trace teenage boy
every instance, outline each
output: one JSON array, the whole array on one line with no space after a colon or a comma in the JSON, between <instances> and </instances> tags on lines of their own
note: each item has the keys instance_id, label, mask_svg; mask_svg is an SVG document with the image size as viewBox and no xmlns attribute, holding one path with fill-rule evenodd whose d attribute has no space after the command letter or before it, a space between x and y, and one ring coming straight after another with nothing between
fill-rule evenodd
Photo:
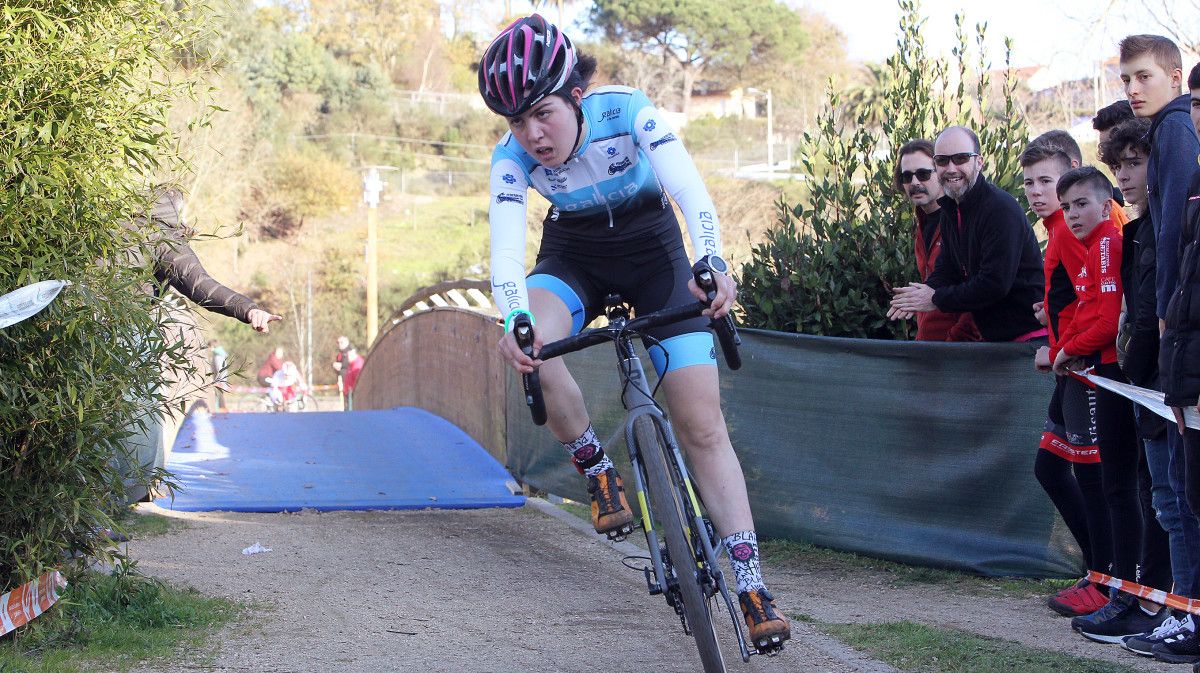
<instances>
[{"instance_id":1,"label":"teenage boy","mask_svg":"<svg viewBox=\"0 0 1200 673\"><path fill-rule=\"evenodd\" d=\"M1095 436L1093 389L1073 377L1057 375L1048 410L1048 417L1034 464L1035 476L1059 512L1080 547L1087 568L1108 571L1112 555L1112 544L1101 479L1100 457ZM1039 138L1030 144L1018 158L1022 167L1024 192L1030 210L1039 217L1047 232L1047 245L1044 258L1044 296L1035 308L1049 330L1049 345L1040 347L1035 356L1035 366L1040 371L1049 372L1064 329L1070 324L1077 301L1073 282L1085 263L1086 249L1066 226L1055 188L1060 176L1071 169L1071 156ZM1090 614L1102 608L1109 601L1106 594L1085 578L1048 598L1048 606L1057 613L1071 617Z\"/></svg>"},{"instance_id":2,"label":"teenage boy","mask_svg":"<svg viewBox=\"0 0 1200 673\"><path fill-rule=\"evenodd\" d=\"M1041 134L1029 144L1034 145L1045 145L1065 153L1071 160L1070 168L1077 168L1083 165L1082 151L1078 143L1067 130L1055 129ZM1127 222L1128 218L1122 209L1124 202L1121 192L1114 187L1111 215L1114 224L1120 231ZM1051 188L1051 197L1055 198L1052 190Z\"/></svg>"},{"instance_id":3,"label":"teenage boy","mask_svg":"<svg viewBox=\"0 0 1200 673\"><path fill-rule=\"evenodd\" d=\"M1065 173L1058 181L1057 190L1068 228L1087 248L1086 262L1074 281L1079 303L1071 323L1064 331L1052 366L1055 372L1063 375L1090 367L1098 375L1125 382L1117 361L1115 345L1122 304L1121 276L1122 238L1110 219L1112 184L1095 167L1085 166ZM1136 581L1142 534L1142 515L1137 492L1137 471L1140 452L1133 430L1131 405L1125 397L1097 388L1095 415L1103 484L1113 539L1113 575L1123 579ZM1072 618L1072 627L1086 637L1100 642L1121 643L1123 638L1151 631L1162 623L1170 612L1164 609L1149 610L1140 605L1135 595L1119 591L1098 613Z\"/></svg>"},{"instance_id":4,"label":"teenage boy","mask_svg":"<svg viewBox=\"0 0 1200 673\"><path fill-rule=\"evenodd\" d=\"M932 273L942 249L942 209L938 201L944 194L937 178L933 161L934 149L933 143L925 139L914 139L902 145L897 153L899 158L894 174L896 186L913 205L916 224L914 232L914 250L919 274L922 282ZM917 341L977 341L981 339L970 313L932 311L917 314Z\"/></svg>"},{"instance_id":5,"label":"teenage boy","mask_svg":"<svg viewBox=\"0 0 1200 673\"><path fill-rule=\"evenodd\" d=\"M1093 129L1097 131L1100 146L1107 141L1110 131L1118 125L1134 117L1133 111L1128 100L1121 99L1097 111L1092 121Z\"/></svg>"},{"instance_id":6,"label":"teenage boy","mask_svg":"<svg viewBox=\"0 0 1200 673\"><path fill-rule=\"evenodd\" d=\"M1169 433L1170 437L1183 439L1181 452L1175 454L1175 463L1183 462L1183 490L1186 501L1194 513L1200 506L1200 431L1183 426L1182 409L1189 407L1200 408L1197 403L1200 396L1200 171L1196 171L1187 192L1181 230L1178 285L1168 306L1160 351L1159 365L1165 401L1175 412L1178 426ZM1190 633L1156 644L1152 650L1156 658L1175 663L1200 662L1200 628Z\"/></svg>"},{"instance_id":7,"label":"teenage boy","mask_svg":"<svg viewBox=\"0 0 1200 673\"><path fill-rule=\"evenodd\" d=\"M1126 309L1119 348L1123 348L1122 370L1133 385L1160 390L1158 371L1159 330L1155 307L1155 243L1153 229L1147 211L1146 171L1151 148L1147 136L1150 126L1148 118L1132 118L1110 129L1099 149L1101 160L1110 167L1127 202L1139 215L1122 229L1123 243L1122 277ZM1192 583L1189 569L1192 565L1179 502L1169 480L1169 453L1166 436L1167 424L1157 415L1138 407L1137 425L1144 452L1146 474L1138 484L1146 531L1144 536L1140 583L1163 589L1173 585L1176 591L1188 589ZM1191 617L1185 613L1172 613L1155 631L1125 639L1121 646L1135 653L1151 657L1154 645L1184 629L1191 630ZM1167 538L1167 557L1163 557L1161 534L1164 530ZM1193 524L1192 539L1200 534Z\"/></svg>"},{"instance_id":8,"label":"teenage boy","mask_svg":"<svg viewBox=\"0 0 1200 673\"><path fill-rule=\"evenodd\" d=\"M1151 119L1150 139L1151 149L1147 170L1148 208L1156 240L1156 314L1161 334L1164 329L1167 305L1178 281L1181 220L1189 183L1200 152L1200 140L1189 116L1190 98L1179 93L1182 82L1182 57L1176 44L1165 37L1154 35L1131 35L1120 41L1120 72L1126 95L1136 116ZM1197 518L1187 502L1183 441L1177 433L1167 432L1170 455L1170 480L1179 501L1186 536ZM1200 662L1200 639L1194 627L1155 646L1155 657L1164 646L1171 649L1162 655ZM1191 598L1200 597L1200 559L1192 559L1192 587L1176 588L1176 593ZM1160 375L1165 389L1168 375L1163 364L1167 343L1164 339L1160 353ZM1189 550L1199 549L1197 541L1188 539Z\"/></svg>"},{"instance_id":9,"label":"teenage boy","mask_svg":"<svg viewBox=\"0 0 1200 673\"><path fill-rule=\"evenodd\" d=\"M1193 124L1198 133L1200 133L1200 63L1197 63L1192 69L1188 77L1188 86L1190 93L1190 111Z\"/></svg>"}]
</instances>

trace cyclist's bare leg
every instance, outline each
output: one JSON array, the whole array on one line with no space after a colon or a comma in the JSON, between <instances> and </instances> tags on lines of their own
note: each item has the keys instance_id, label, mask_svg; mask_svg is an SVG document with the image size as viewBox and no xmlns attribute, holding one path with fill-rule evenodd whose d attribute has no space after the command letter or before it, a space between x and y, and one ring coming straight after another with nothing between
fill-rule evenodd
<instances>
[{"instance_id":1,"label":"cyclist's bare leg","mask_svg":"<svg viewBox=\"0 0 1200 673\"><path fill-rule=\"evenodd\" d=\"M591 425L582 393L561 358L555 358L543 363L538 370L547 412L547 424L553 435L561 442L569 442L580 436ZM530 310L536 317L535 331L544 345L568 336L572 325L570 312L562 300L550 291L539 288L530 288Z\"/></svg>"},{"instance_id":2,"label":"cyclist's bare leg","mask_svg":"<svg viewBox=\"0 0 1200 673\"><path fill-rule=\"evenodd\" d=\"M708 512L728 552L738 585L739 601L752 643L761 653L774 653L790 636L790 622L774 605L773 598L762 580L755 533L742 469L730 441L720 405L717 367L705 365L693 365L666 373L663 384L670 407L672 424L688 458Z\"/></svg>"},{"instance_id":3,"label":"cyclist's bare leg","mask_svg":"<svg viewBox=\"0 0 1200 673\"><path fill-rule=\"evenodd\" d=\"M719 535L724 537L736 532L754 529L742 468L731 444L720 404L717 367L705 365L696 365L669 371L664 378L663 387L667 397L672 425L683 449L686 453L709 514Z\"/></svg>"}]
</instances>

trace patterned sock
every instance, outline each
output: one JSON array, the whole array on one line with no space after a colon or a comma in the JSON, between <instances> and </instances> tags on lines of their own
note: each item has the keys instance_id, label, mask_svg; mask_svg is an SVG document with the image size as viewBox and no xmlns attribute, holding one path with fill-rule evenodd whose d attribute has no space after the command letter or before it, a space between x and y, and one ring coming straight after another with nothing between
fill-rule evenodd
<instances>
[{"instance_id":1,"label":"patterned sock","mask_svg":"<svg viewBox=\"0 0 1200 673\"><path fill-rule=\"evenodd\" d=\"M605 454L595 434L593 427L589 425L583 434L572 442L562 443L570 455L575 466L578 471L588 477L594 477L614 466L611 459Z\"/></svg>"},{"instance_id":2,"label":"patterned sock","mask_svg":"<svg viewBox=\"0 0 1200 673\"><path fill-rule=\"evenodd\" d=\"M760 589L766 589L762 577L756 533L753 529L735 533L722 540L730 558L731 565L735 575L738 593Z\"/></svg>"}]
</instances>

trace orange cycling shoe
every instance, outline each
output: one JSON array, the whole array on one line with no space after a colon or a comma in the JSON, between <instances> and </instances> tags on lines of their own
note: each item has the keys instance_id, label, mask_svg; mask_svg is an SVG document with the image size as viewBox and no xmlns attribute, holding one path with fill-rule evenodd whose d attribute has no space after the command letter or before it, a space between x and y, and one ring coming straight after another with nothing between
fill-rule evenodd
<instances>
[{"instance_id":1,"label":"orange cycling shoe","mask_svg":"<svg viewBox=\"0 0 1200 673\"><path fill-rule=\"evenodd\" d=\"M595 530L610 537L627 535L632 529L633 513L626 499L621 478L613 466L595 476L588 478L588 491L591 497L591 519Z\"/></svg>"},{"instance_id":2,"label":"orange cycling shoe","mask_svg":"<svg viewBox=\"0 0 1200 673\"><path fill-rule=\"evenodd\" d=\"M777 653L783 646L783 642L790 639L790 620L775 607L773 596L764 588L751 591L740 592L738 596L743 615L748 628L751 643L760 653L771 654Z\"/></svg>"}]
</instances>

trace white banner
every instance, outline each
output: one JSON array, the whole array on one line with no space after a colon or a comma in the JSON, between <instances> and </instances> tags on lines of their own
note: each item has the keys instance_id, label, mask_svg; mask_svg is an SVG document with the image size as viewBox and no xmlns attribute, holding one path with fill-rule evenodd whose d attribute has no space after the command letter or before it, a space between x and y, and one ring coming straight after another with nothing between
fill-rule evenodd
<instances>
[{"instance_id":1,"label":"white banner","mask_svg":"<svg viewBox=\"0 0 1200 673\"><path fill-rule=\"evenodd\" d=\"M0 328L4 328L33 316L51 303L65 286L69 284L68 281L50 280L32 284L0 296Z\"/></svg>"},{"instance_id":2,"label":"white banner","mask_svg":"<svg viewBox=\"0 0 1200 673\"><path fill-rule=\"evenodd\" d=\"M1081 374L1095 384L1120 395L1164 418L1175 425L1176 419L1172 409L1164 403L1164 393L1112 380L1089 372ZM1195 407L1188 407L1183 409L1184 420L1188 428L1200 430L1200 416L1197 412Z\"/></svg>"}]
</instances>

